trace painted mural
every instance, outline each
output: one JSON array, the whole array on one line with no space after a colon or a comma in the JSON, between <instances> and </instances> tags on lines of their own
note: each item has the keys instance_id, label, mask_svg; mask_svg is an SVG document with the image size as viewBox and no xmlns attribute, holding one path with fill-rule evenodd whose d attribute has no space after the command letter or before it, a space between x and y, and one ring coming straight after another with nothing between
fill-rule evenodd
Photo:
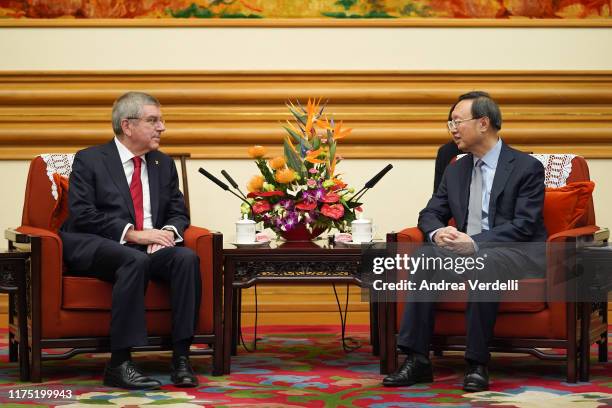
<instances>
[{"instance_id":1,"label":"painted mural","mask_svg":"<svg viewBox=\"0 0 612 408\"><path fill-rule=\"evenodd\" d=\"M282 18L299 19L305 18L360 19L385 18L392 19L427 18L486 18L507 19L511 18L566 19L610 18L611 0L198 0L0 0L0 18L28 18L32 19L51 18L99 19L162 18L180 19L243 18L268 19Z\"/></svg>"}]
</instances>

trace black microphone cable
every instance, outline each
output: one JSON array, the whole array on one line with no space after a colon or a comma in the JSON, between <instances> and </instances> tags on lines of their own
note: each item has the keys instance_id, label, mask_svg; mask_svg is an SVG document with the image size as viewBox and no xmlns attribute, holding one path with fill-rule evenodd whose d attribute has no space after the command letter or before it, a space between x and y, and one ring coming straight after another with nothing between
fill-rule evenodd
<instances>
[{"instance_id":1,"label":"black microphone cable","mask_svg":"<svg viewBox=\"0 0 612 408\"><path fill-rule=\"evenodd\" d=\"M242 324L238 327L240 339L241 344L245 351L251 353L257 350L257 343L258 339L257 335L258 319L258 301L257 286L255 283L254 288L255 314L254 331L252 346L250 350L244 339L242 329ZM241 318L239 322L242 322Z\"/></svg>"},{"instance_id":2,"label":"black microphone cable","mask_svg":"<svg viewBox=\"0 0 612 408\"><path fill-rule=\"evenodd\" d=\"M341 324L341 331L342 347L345 352L349 353L361 348L362 345L360 341L352 337L346 337L346 329L348 308L349 294L349 284L346 284L346 297L344 311L344 316L342 309L339 299L335 284L332 284L340 316Z\"/></svg>"}]
</instances>

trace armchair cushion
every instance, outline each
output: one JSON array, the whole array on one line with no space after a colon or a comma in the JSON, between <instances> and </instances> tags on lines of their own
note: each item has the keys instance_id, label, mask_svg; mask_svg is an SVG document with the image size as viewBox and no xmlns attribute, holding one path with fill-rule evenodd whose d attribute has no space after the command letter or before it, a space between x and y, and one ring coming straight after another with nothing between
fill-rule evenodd
<instances>
[{"instance_id":1,"label":"armchair cushion","mask_svg":"<svg viewBox=\"0 0 612 408\"><path fill-rule=\"evenodd\" d=\"M68 178L57 173L53 173L53 179L57 187L57 199L54 207L51 213L49 222L50 228L56 232L59 229L66 219L68 215L68 196L69 180Z\"/></svg>"},{"instance_id":2,"label":"armchair cushion","mask_svg":"<svg viewBox=\"0 0 612 408\"><path fill-rule=\"evenodd\" d=\"M593 181L571 182L565 186L558 188L546 188L544 207L544 220L549 236L564 231L574 228L586 213L594 188Z\"/></svg>"}]
</instances>

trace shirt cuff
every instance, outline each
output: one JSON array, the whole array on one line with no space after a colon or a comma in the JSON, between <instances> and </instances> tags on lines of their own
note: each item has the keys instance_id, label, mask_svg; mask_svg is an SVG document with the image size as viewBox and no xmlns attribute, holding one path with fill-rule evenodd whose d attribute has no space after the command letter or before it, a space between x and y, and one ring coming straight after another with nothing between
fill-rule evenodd
<instances>
[{"instance_id":1,"label":"shirt cuff","mask_svg":"<svg viewBox=\"0 0 612 408\"><path fill-rule=\"evenodd\" d=\"M434 235L439 231L445 227L441 227L429 233L429 240L430 242L435 243L434 239Z\"/></svg>"},{"instance_id":2,"label":"shirt cuff","mask_svg":"<svg viewBox=\"0 0 612 408\"><path fill-rule=\"evenodd\" d=\"M179 243L183 241L183 239L174 226L170 225L165 225L167 226L162 227L162 230L170 230L174 232L175 238L175 243Z\"/></svg>"},{"instance_id":3,"label":"shirt cuff","mask_svg":"<svg viewBox=\"0 0 612 408\"><path fill-rule=\"evenodd\" d=\"M477 243L472 239L472 241L474 248L474 253L477 253L479 251L479 247Z\"/></svg>"},{"instance_id":4,"label":"shirt cuff","mask_svg":"<svg viewBox=\"0 0 612 408\"><path fill-rule=\"evenodd\" d=\"M125 237L129 228L133 227L133 224L129 223L124 227L124 229L122 235L121 235L119 243L123 245L127 242L125 239Z\"/></svg>"}]
</instances>

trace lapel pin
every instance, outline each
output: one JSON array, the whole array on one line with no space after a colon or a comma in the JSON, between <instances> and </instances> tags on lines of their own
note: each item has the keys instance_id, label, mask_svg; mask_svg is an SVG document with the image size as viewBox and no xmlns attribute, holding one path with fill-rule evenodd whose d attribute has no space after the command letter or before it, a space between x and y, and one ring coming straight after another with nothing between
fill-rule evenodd
<instances>
[{"instance_id":1,"label":"lapel pin","mask_svg":"<svg viewBox=\"0 0 612 408\"><path fill-rule=\"evenodd\" d=\"M159 161L157 160L155 160L155 164L158 165L159 163Z\"/></svg>"}]
</instances>

